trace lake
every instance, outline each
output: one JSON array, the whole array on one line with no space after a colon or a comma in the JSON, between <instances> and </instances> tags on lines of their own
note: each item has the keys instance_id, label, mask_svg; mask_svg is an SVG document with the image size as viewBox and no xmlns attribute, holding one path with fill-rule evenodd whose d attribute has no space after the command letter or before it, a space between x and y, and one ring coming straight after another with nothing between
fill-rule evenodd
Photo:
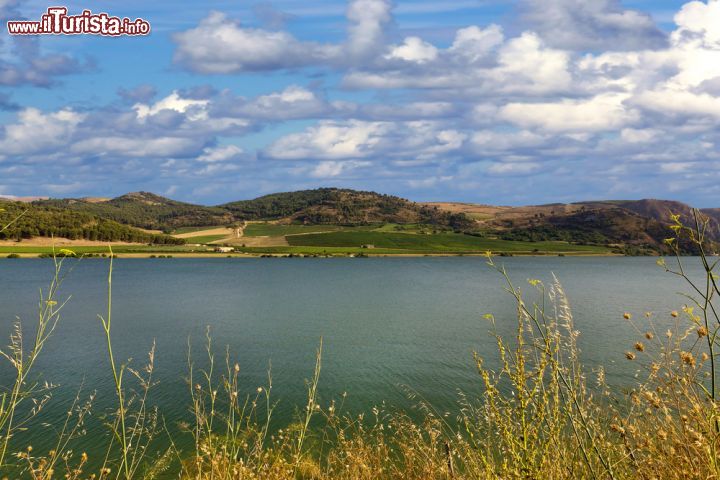
<instances>
[{"instance_id":1,"label":"lake","mask_svg":"<svg viewBox=\"0 0 720 480\"><path fill-rule=\"evenodd\" d=\"M267 370L271 366L278 423L288 422L296 406L305 402L304 379L311 377L320 337L324 344L320 397L323 406L347 392L346 409L358 413L382 402L411 411L418 400L407 397L410 389L442 411L455 410L459 390L471 395L481 392L471 354L475 351L492 360L496 347L483 314L494 313L502 334L515 335L514 305L499 274L488 267L483 257L419 258L319 259L116 259L113 280L113 340L117 359L132 359L132 367L141 368L154 339L156 343L156 385L151 394L151 402L159 407L169 425L186 416L190 405L187 381L188 345L192 347L196 368L204 366L203 345L206 330L209 326L221 364L226 346L241 369L241 380L248 394L267 384ZM553 272L564 285L573 308L584 361L589 366L605 365L610 383L631 385L634 373L623 355L638 337L622 314L631 311L639 321L645 311L655 311L661 322L669 322L669 311L679 309L686 301L676 293L688 290L682 282L657 266L654 258L588 257L516 257L495 259L506 266L513 280L531 294L528 278L538 278L549 283ZM97 390L96 411L103 412L114 399L102 328L97 316L106 310L107 259L68 260L66 266L73 267L61 289L61 298L73 296L63 311L61 322L36 366L43 379L59 385L41 420L61 419L82 384L84 395ZM0 320L4 339L17 316L29 327L36 317L39 288L47 285L54 271L50 260L0 260ZM696 259L686 259L691 271L700 273ZM1 372L3 386L10 381L5 367ZM91 421L88 429L105 428Z\"/></svg>"}]
</instances>

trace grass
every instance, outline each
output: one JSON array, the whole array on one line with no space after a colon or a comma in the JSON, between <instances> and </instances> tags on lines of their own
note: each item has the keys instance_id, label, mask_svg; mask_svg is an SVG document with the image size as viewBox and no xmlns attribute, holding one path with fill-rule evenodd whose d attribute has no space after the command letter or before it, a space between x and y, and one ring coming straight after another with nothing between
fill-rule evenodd
<instances>
[{"instance_id":1,"label":"grass","mask_svg":"<svg viewBox=\"0 0 720 480\"><path fill-rule=\"evenodd\" d=\"M195 244L205 244L224 239L229 237L229 235L206 235L204 236L190 237L186 239L188 243Z\"/></svg>"},{"instance_id":2,"label":"grass","mask_svg":"<svg viewBox=\"0 0 720 480\"><path fill-rule=\"evenodd\" d=\"M315 367L307 381L307 397L291 423L279 428L271 427L275 402L271 375L265 386L246 388L239 381L240 366L229 358L215 359L209 333L205 354L207 367L198 371L191 351L188 355L188 401L192 419L181 433L172 435L162 426L169 421L148 405L149 391L163 386L153 384L154 347L150 351L146 367L135 371L119 361L112 349L112 260L108 280L107 311L97 320L107 343L108 371L117 405L105 415L109 435L92 439L105 451L97 460L73 448L92 412L92 395L87 402L74 402L65 420L43 419L43 408L52 393L33 368L60 321L63 302L57 298L63 279L62 260L55 260L55 274L48 289L40 293L37 322L29 336L18 322L2 357L13 374L0 392L0 470L17 478L48 479L153 479L163 475L184 479L412 479L655 479L716 478L720 477L720 403L715 362L720 330L717 264L704 254L706 224L695 211L696 226L673 225L677 236L666 241L675 251L674 259L662 259L657 263L688 286L687 304L677 311L624 317L637 329L636 337L627 339L625 358L639 373L627 385L608 385L601 366L589 369L582 363L570 303L557 279L547 285L531 278L524 287L513 284L502 266L488 255L488 265L497 271L517 312L515 319L497 319L489 313L484 316L497 348L497 367L489 368L487 358L473 356L482 392L472 396L459 394L460 413L452 418L436 412L432 405L418 399L419 421L391 407L378 407L359 415L344 412L342 403L322 404L317 394L322 372L322 340L317 350ZM56 422L57 448L39 452L19 442L20 432L35 419ZM701 282L687 277L679 249L680 237L697 245L705 275ZM513 321L516 334L503 339L494 327L501 321ZM181 434L193 439L190 452L176 447ZM164 448L156 447L155 439L167 434ZM672 319L674 327L659 329Z\"/></svg>"},{"instance_id":3,"label":"grass","mask_svg":"<svg viewBox=\"0 0 720 480\"><path fill-rule=\"evenodd\" d=\"M543 252L564 252L609 253L606 247L574 245L563 242L522 242L483 238L463 234L445 233L424 235L420 234L391 233L368 231L358 231L290 236L286 237L288 242L292 246L333 247L360 247L364 245L373 245L378 248L413 251L428 253L450 252L455 253L479 253L487 251L506 252L531 252L535 250Z\"/></svg>"},{"instance_id":4,"label":"grass","mask_svg":"<svg viewBox=\"0 0 720 480\"><path fill-rule=\"evenodd\" d=\"M287 225L267 223L250 223L244 230L244 235L249 237L266 236L274 237L279 236L302 234L320 232L329 232L338 231L346 229L351 229L354 227L344 227L336 225L297 225L291 224Z\"/></svg>"},{"instance_id":5,"label":"grass","mask_svg":"<svg viewBox=\"0 0 720 480\"><path fill-rule=\"evenodd\" d=\"M117 246L113 247L114 253L161 253L166 252L175 253L190 252L193 248L185 245L146 245L136 244L138 245ZM0 246L0 253L39 254L53 254L53 251L59 251L61 248L48 246ZM68 249L78 254L97 254L108 253L108 248L105 246L72 246Z\"/></svg>"},{"instance_id":6,"label":"grass","mask_svg":"<svg viewBox=\"0 0 720 480\"><path fill-rule=\"evenodd\" d=\"M212 230L220 228L225 228L225 226L203 226L201 227L182 227L177 229L172 232L173 235L178 235L197 232L201 232L207 230Z\"/></svg>"}]
</instances>

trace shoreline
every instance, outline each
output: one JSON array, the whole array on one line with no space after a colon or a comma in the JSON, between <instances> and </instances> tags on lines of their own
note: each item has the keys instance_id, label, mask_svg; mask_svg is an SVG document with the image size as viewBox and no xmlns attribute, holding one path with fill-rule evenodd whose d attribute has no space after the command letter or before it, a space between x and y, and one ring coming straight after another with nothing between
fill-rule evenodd
<instances>
[{"instance_id":1,"label":"shoreline","mask_svg":"<svg viewBox=\"0 0 720 480\"><path fill-rule=\"evenodd\" d=\"M389 258L454 257L487 257L486 253L397 253L365 254L361 256L354 254L330 254L326 255L295 253L233 253L229 254L217 253L187 253L170 252L166 253L115 253L113 257L117 258L159 260L207 258L212 259L223 259L236 258L240 259L291 258L311 259L354 258L360 259L367 258ZM493 252L492 257L619 257L630 257L629 255L606 253L567 252L550 252L546 253L532 252L528 253L516 252ZM14 252L2 252L0 256L0 260L27 259L44 259L51 258L42 253ZM76 258L95 259L105 259L109 256L102 257L95 253L91 256L78 254ZM632 257L650 257L648 256L638 255ZM9 255L17 255L17 257L8 258Z\"/></svg>"}]
</instances>

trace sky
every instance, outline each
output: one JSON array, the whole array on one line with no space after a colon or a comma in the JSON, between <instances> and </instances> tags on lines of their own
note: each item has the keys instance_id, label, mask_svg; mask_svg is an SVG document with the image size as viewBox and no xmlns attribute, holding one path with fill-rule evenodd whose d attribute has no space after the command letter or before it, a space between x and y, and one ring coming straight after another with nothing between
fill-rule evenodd
<instances>
[{"instance_id":1,"label":"sky","mask_svg":"<svg viewBox=\"0 0 720 480\"><path fill-rule=\"evenodd\" d=\"M270 193L328 186L378 191L421 201L454 201L514 205L606 199L662 198L684 201L699 207L720 207L720 0L695 1L645 0L233 0L186 2L123 0L66 2L70 15L87 10L148 20L153 32L144 37L58 36L12 37L4 27L7 20L38 19L51 4L33 0L0 0L0 196L110 197L141 189L188 202L216 204Z\"/></svg>"}]
</instances>

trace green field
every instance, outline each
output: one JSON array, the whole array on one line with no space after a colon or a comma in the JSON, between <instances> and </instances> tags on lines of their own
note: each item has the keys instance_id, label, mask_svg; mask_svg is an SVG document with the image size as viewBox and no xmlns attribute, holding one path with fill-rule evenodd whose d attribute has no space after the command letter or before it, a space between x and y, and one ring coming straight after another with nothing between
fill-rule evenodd
<instances>
[{"instance_id":1,"label":"green field","mask_svg":"<svg viewBox=\"0 0 720 480\"><path fill-rule=\"evenodd\" d=\"M289 244L294 247L351 247L358 248L364 245L373 245L375 249L362 249L368 253L375 253L379 249L405 250L410 252L431 253L479 253L490 250L496 252L571 252L594 253L608 253L609 249L599 246L573 245L563 242L523 242L484 238L461 234L446 233L427 235L422 235L399 233L388 233L369 231L356 231L350 232L345 231L319 234L296 235L286 237Z\"/></svg>"},{"instance_id":2,"label":"green field","mask_svg":"<svg viewBox=\"0 0 720 480\"><path fill-rule=\"evenodd\" d=\"M224 226L204 226L200 227L184 227L176 229L171 233L174 235L178 235L209 230L220 228L224 228Z\"/></svg>"},{"instance_id":3,"label":"green field","mask_svg":"<svg viewBox=\"0 0 720 480\"><path fill-rule=\"evenodd\" d=\"M228 235L206 235L204 236L197 236L185 238L186 242L190 244L205 244L224 239L228 237Z\"/></svg>"},{"instance_id":4,"label":"green field","mask_svg":"<svg viewBox=\"0 0 720 480\"><path fill-rule=\"evenodd\" d=\"M25 254L50 254L65 249L70 250L78 255L94 253L95 254L108 254L110 250L107 246L83 246L61 247L39 246L0 246L0 254L8 254L12 253ZM122 246L114 246L112 249L113 253L119 254L126 253L188 253L194 250L199 251L188 246L158 245L124 245Z\"/></svg>"},{"instance_id":5,"label":"green field","mask_svg":"<svg viewBox=\"0 0 720 480\"><path fill-rule=\"evenodd\" d=\"M278 236L293 235L309 233L331 232L344 230L353 227L343 227L336 225L296 225L292 224L286 225L266 223L251 223L244 230L244 236L252 237L265 236L275 237Z\"/></svg>"},{"instance_id":6,"label":"green field","mask_svg":"<svg viewBox=\"0 0 720 480\"><path fill-rule=\"evenodd\" d=\"M447 254L480 254L490 251L494 253L533 254L611 254L612 250L604 246L578 245L562 242L532 242L512 241L453 233L442 233L428 234L416 233L423 226L411 225L398 226L393 224L352 227L345 227L334 225L309 226L301 225L281 225L265 223L256 223L248 226L245 233L249 236L285 236L289 246L264 247L239 247L238 251L253 254L291 254L328 255L348 255L352 254L385 255L411 254L418 255ZM209 251L208 247L136 244L112 247L117 254L146 253L195 253ZM18 245L0 246L0 254L52 254L53 248L45 246L26 246ZM189 244L205 244L224 239L226 235L200 235L186 239ZM108 246L78 246L70 249L79 254L95 254L108 253ZM361 248L365 245L373 248Z\"/></svg>"}]
</instances>

